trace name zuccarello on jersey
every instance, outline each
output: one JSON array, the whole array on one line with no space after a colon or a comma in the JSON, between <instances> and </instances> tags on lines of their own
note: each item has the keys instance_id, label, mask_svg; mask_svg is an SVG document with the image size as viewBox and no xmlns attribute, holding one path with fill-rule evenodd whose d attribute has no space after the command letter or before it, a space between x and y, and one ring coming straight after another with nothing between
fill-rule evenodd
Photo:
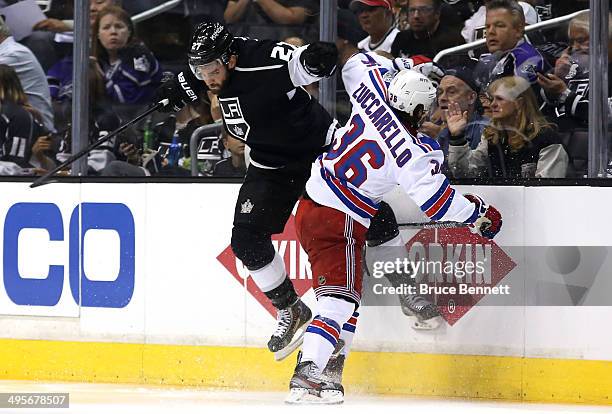
<instances>
[{"instance_id":1,"label":"name zuccarello on jersey","mask_svg":"<svg viewBox=\"0 0 612 414\"><path fill-rule=\"evenodd\" d=\"M409 161L412 155L410 150L406 145L406 139L399 134L405 130L394 120L389 108L383 104L376 94L372 91L362 82L352 96L363 109L379 133L385 144L393 156L398 167L401 167Z\"/></svg>"}]
</instances>

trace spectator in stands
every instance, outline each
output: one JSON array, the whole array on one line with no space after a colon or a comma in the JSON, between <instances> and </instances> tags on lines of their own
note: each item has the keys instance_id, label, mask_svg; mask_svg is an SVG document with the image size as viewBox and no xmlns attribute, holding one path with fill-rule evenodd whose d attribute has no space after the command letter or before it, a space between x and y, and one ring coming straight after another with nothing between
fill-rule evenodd
<instances>
[{"instance_id":1,"label":"spectator in stands","mask_svg":"<svg viewBox=\"0 0 612 414\"><path fill-rule=\"evenodd\" d=\"M450 27L452 27L454 31L456 26L460 28L463 27L464 21L473 14L474 10L473 1L469 0L464 0L457 2L448 1L443 0L440 10L440 20ZM394 13L396 17L397 27L400 31L404 31L410 29L409 18L409 7L408 0L396 0Z\"/></svg>"},{"instance_id":2,"label":"spectator in stands","mask_svg":"<svg viewBox=\"0 0 612 414\"><path fill-rule=\"evenodd\" d=\"M408 5L408 16L410 28L407 30L399 33L394 40L391 50L392 55L398 57L410 57L416 55L425 55L432 60L439 51L465 43L457 29L445 22L441 20L441 0L409 0Z\"/></svg>"},{"instance_id":3,"label":"spectator in stands","mask_svg":"<svg viewBox=\"0 0 612 414\"><path fill-rule=\"evenodd\" d=\"M73 19L74 13L73 1L67 0L54 0L52 3L51 8L47 13L46 11L47 18L37 23L33 27L33 31L40 31L54 33L72 32L74 27L74 23ZM56 9L60 9L59 13Z\"/></svg>"},{"instance_id":4,"label":"spectator in stands","mask_svg":"<svg viewBox=\"0 0 612 414\"><path fill-rule=\"evenodd\" d=\"M56 101L63 102L72 100L72 80L73 56L71 54L61 59L50 68L47 74L47 81L49 86L51 99L55 102ZM94 70L98 70L96 66L93 66Z\"/></svg>"},{"instance_id":5,"label":"spectator in stands","mask_svg":"<svg viewBox=\"0 0 612 414\"><path fill-rule=\"evenodd\" d=\"M485 0L483 5L481 5L475 13L467 20L466 20L461 34L464 38L466 42L473 42L473 41L485 38L485 25L487 10L487 6L492 0ZM540 20L538 14L533 6L527 2L523 1L519 1L518 3L522 8L525 19L525 23L528 25L535 24Z\"/></svg>"},{"instance_id":6,"label":"spectator in stands","mask_svg":"<svg viewBox=\"0 0 612 414\"><path fill-rule=\"evenodd\" d=\"M93 142L104 136L109 132L119 127L122 119L116 113L105 90L105 83L97 64L94 60L90 58L88 71L89 91L89 103L88 107L89 113L89 143ZM71 142L70 129L72 110L72 86L70 81L69 88L60 90L62 96L57 96L58 100L53 101L56 118L56 125L59 130L67 130L62 152L58 155L58 159L65 159L71 155ZM90 152L88 158L88 175L97 175L112 161L116 159L119 154L118 143L122 138L113 138ZM55 89L51 83L52 95ZM71 68L67 73L67 77L71 72Z\"/></svg>"},{"instance_id":7,"label":"spectator in stands","mask_svg":"<svg viewBox=\"0 0 612 414\"><path fill-rule=\"evenodd\" d=\"M124 160L116 160L112 161L102 170L101 175L104 176L127 177L134 177L151 176L150 167L155 173L161 169L161 159L157 151L149 150L143 153L134 144L126 142L122 142L119 147L119 152Z\"/></svg>"},{"instance_id":8,"label":"spectator in stands","mask_svg":"<svg viewBox=\"0 0 612 414\"><path fill-rule=\"evenodd\" d=\"M25 38L19 41L31 50L38 60L45 72L63 56L64 49L55 42L56 36L61 37L72 37L72 33L68 36L60 35L60 33L69 32L73 31L73 1L65 0L56 0L51 3L51 8L46 14L50 17L35 24L32 29L32 33Z\"/></svg>"},{"instance_id":9,"label":"spectator in stands","mask_svg":"<svg viewBox=\"0 0 612 414\"><path fill-rule=\"evenodd\" d=\"M589 84L589 41L590 37L589 22L589 12L586 11L571 20L568 31L569 46L557 61L555 66L554 73L538 74L538 83L542 88L542 95L545 99L547 104L546 113L559 124L561 131L571 131L579 128L584 129L588 128ZM612 93L610 86L608 86L609 94ZM609 62L608 73L612 67ZM612 27L612 19L608 24Z\"/></svg>"},{"instance_id":10,"label":"spectator in stands","mask_svg":"<svg viewBox=\"0 0 612 414\"><path fill-rule=\"evenodd\" d=\"M483 91L481 90L478 96L479 102L482 108L482 115L487 118L491 120L491 98L487 91Z\"/></svg>"},{"instance_id":11,"label":"spectator in stands","mask_svg":"<svg viewBox=\"0 0 612 414\"><path fill-rule=\"evenodd\" d=\"M447 70L438 88L437 102L445 125L436 138L446 156L447 155L450 140L466 140L470 149L474 150L480 142L481 137L488 120L482 116L480 104L478 98L478 89L470 71L464 67L460 67ZM446 123L450 111L462 113L462 120L451 124Z\"/></svg>"},{"instance_id":12,"label":"spectator in stands","mask_svg":"<svg viewBox=\"0 0 612 414\"><path fill-rule=\"evenodd\" d=\"M339 9L337 17L337 34L336 43L339 53L339 62L341 66L355 53L359 53L358 44L364 37L366 33L361 28L356 16L352 12L347 9ZM347 122L352 110L349 96L346 91L342 76L342 69L339 67L336 73L337 86L336 103L336 117L342 125Z\"/></svg>"},{"instance_id":13,"label":"spectator in stands","mask_svg":"<svg viewBox=\"0 0 612 414\"><path fill-rule=\"evenodd\" d=\"M65 102L72 100L72 79L73 57L73 53L68 53L56 62L47 70L47 79L49 84L51 97L53 101ZM93 30L98 12L107 7L121 4L121 0L90 0L90 23ZM56 21L56 19L48 19L40 23L42 23L48 20L50 25L60 27L63 21ZM72 40L69 36L62 39L61 43L68 42L72 45ZM66 27L72 30L73 22L71 19ZM61 41L57 38L56 43Z\"/></svg>"},{"instance_id":14,"label":"spectator in stands","mask_svg":"<svg viewBox=\"0 0 612 414\"><path fill-rule=\"evenodd\" d=\"M112 6L118 7L122 7L122 0L90 0L90 23L93 27L98 19L100 12L105 9Z\"/></svg>"},{"instance_id":15,"label":"spectator in stands","mask_svg":"<svg viewBox=\"0 0 612 414\"><path fill-rule=\"evenodd\" d=\"M565 177L569 159L558 135L539 110L535 95L529 83L524 78L513 76L496 79L489 87L489 92L493 99L491 104L492 114L492 121L484 130L481 142L475 150L470 150L465 137L451 137L448 160L449 166L455 177L493 177L516 178L520 177L559 178ZM460 109L450 108L446 117L450 131L466 123L466 116Z\"/></svg>"},{"instance_id":16,"label":"spectator in stands","mask_svg":"<svg viewBox=\"0 0 612 414\"><path fill-rule=\"evenodd\" d=\"M196 27L201 21L214 21L222 23L224 22L223 18L226 0L210 0L203 2L200 0L183 0L183 5L184 15L191 19L190 27Z\"/></svg>"},{"instance_id":17,"label":"spectator in stands","mask_svg":"<svg viewBox=\"0 0 612 414\"><path fill-rule=\"evenodd\" d=\"M563 16L577 11L589 9L589 0L575 0L571 1L549 0L538 0L539 5L536 6L544 7L546 10L550 9L553 18Z\"/></svg>"},{"instance_id":18,"label":"spectator in stands","mask_svg":"<svg viewBox=\"0 0 612 414\"><path fill-rule=\"evenodd\" d=\"M153 128L156 136L156 141L152 148L143 149L138 141L134 137L127 136L119 145L119 159L111 162L101 172L101 176L121 176L125 177L136 176L190 176L190 171L178 165L170 165L169 161L171 142L176 132L176 117L173 115L168 117ZM179 158L184 161L184 155L188 150L189 135L187 133L187 128L183 128L178 134L180 143Z\"/></svg>"},{"instance_id":19,"label":"spectator in stands","mask_svg":"<svg viewBox=\"0 0 612 414\"><path fill-rule=\"evenodd\" d=\"M222 134L222 142L225 149L230 153L230 157L223 159L216 164L213 171L213 176L218 177L244 177L246 172L245 152L245 143L232 137L224 128Z\"/></svg>"},{"instance_id":20,"label":"spectator in stands","mask_svg":"<svg viewBox=\"0 0 612 414\"><path fill-rule=\"evenodd\" d=\"M39 22L33 26L33 33L29 36L20 42L30 48L39 61L45 73L66 54L59 43L65 44L68 41L72 43L74 23L73 17L74 13L73 8L73 2L66 0L61 1L55 0L52 4L52 8L48 14L59 15L56 17L50 17ZM121 6L121 0L90 0L90 21L93 26L98 12L105 7L112 5Z\"/></svg>"},{"instance_id":21,"label":"spectator in stands","mask_svg":"<svg viewBox=\"0 0 612 414\"><path fill-rule=\"evenodd\" d=\"M73 18L67 19L48 18L37 23L33 28L34 30L47 31L56 33L69 32L73 31L74 26L74 22ZM96 20L98 12L107 7L112 6L122 7L122 0L90 0L90 22L92 27ZM72 1L65 1L66 5L70 8L70 14L73 15ZM57 0L53 2L54 4Z\"/></svg>"},{"instance_id":22,"label":"spectator in stands","mask_svg":"<svg viewBox=\"0 0 612 414\"><path fill-rule=\"evenodd\" d=\"M489 54L481 56L476 70L476 79L482 89L486 89L487 85L494 79L507 76L517 76L525 78L533 85L535 90L539 93L536 81L538 72L545 72L548 68L541 53L524 38L525 18L523 10L515 0L492 0L487 4L486 23L486 43Z\"/></svg>"},{"instance_id":23,"label":"spectator in stands","mask_svg":"<svg viewBox=\"0 0 612 414\"><path fill-rule=\"evenodd\" d=\"M41 115L44 126L49 130L54 131L53 115L48 84L44 72L37 59L28 48L16 42L12 36L9 29L0 16L0 64L5 64L12 67L16 72L22 86L28 98L29 102Z\"/></svg>"},{"instance_id":24,"label":"spectator in stands","mask_svg":"<svg viewBox=\"0 0 612 414\"><path fill-rule=\"evenodd\" d=\"M162 78L162 70L157 60L145 45L136 40L134 36L134 27L130 17L123 9L115 6L110 6L98 12L94 28L93 54L104 77L107 95L115 102L125 104L137 104L148 103Z\"/></svg>"},{"instance_id":25,"label":"spectator in stands","mask_svg":"<svg viewBox=\"0 0 612 414\"><path fill-rule=\"evenodd\" d=\"M228 28L234 35L254 38L275 40L293 36L301 37L309 42L318 38L317 25L317 18L319 7L319 1L315 0L229 0L225 9L224 18Z\"/></svg>"},{"instance_id":26,"label":"spectator in stands","mask_svg":"<svg viewBox=\"0 0 612 414\"><path fill-rule=\"evenodd\" d=\"M0 175L29 175L35 173L30 169L39 168L39 172L50 169L55 167L53 145L55 141L49 136L49 131L41 124L42 116L35 108L31 106L14 69L7 65L0 64Z\"/></svg>"},{"instance_id":27,"label":"spectator in stands","mask_svg":"<svg viewBox=\"0 0 612 414\"><path fill-rule=\"evenodd\" d=\"M368 35L363 39L357 45L360 50L371 51L379 51L391 53L392 45L399 31L395 26L395 19L391 0L352 0L350 4L350 8L357 18L361 27Z\"/></svg>"},{"instance_id":28,"label":"spectator in stands","mask_svg":"<svg viewBox=\"0 0 612 414\"><path fill-rule=\"evenodd\" d=\"M396 24L399 31L409 30L408 9L408 0L395 0L394 7L394 12Z\"/></svg>"}]
</instances>

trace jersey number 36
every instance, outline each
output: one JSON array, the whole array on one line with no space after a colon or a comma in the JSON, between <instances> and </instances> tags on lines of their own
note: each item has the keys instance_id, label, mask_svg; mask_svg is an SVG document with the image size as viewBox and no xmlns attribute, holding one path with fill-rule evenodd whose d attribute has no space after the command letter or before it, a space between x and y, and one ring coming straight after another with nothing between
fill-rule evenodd
<instances>
[{"instance_id":1,"label":"jersey number 36","mask_svg":"<svg viewBox=\"0 0 612 414\"><path fill-rule=\"evenodd\" d=\"M385 155L383 151L378 145L376 141L364 139L359 140L350 150L347 150L349 146L357 140L363 133L365 128L365 124L361 117L357 114L351 120L351 124L352 128L341 138L337 148L333 148L325 157L326 160L337 160L334 164L334 172L336 177L349 182L358 189L367 179L368 166L373 169L379 169L384 165Z\"/></svg>"}]
</instances>

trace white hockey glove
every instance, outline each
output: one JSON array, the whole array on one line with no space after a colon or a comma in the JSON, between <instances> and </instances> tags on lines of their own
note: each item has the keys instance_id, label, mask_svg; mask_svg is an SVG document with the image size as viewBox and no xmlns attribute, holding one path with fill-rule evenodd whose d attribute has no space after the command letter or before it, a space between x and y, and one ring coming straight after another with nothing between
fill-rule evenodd
<instances>
[{"instance_id":1,"label":"white hockey glove","mask_svg":"<svg viewBox=\"0 0 612 414\"><path fill-rule=\"evenodd\" d=\"M428 77L435 85L436 88L444 75L444 71L429 58L422 55L415 55L409 58L395 58L394 61L395 65L400 69L409 69L414 70Z\"/></svg>"}]
</instances>

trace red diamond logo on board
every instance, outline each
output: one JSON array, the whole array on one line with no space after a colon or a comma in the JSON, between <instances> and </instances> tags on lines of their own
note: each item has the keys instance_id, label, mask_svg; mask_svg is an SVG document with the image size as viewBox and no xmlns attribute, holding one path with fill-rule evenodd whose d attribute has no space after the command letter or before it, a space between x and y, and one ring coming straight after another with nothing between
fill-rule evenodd
<instances>
[{"instance_id":1,"label":"red diamond logo on board","mask_svg":"<svg viewBox=\"0 0 612 414\"><path fill-rule=\"evenodd\" d=\"M457 278L453 275L443 274L431 274L419 272L416 281L431 286L455 286L459 283L466 283L472 286L496 286L516 267L516 263L493 241L488 240L472 233L467 229L429 229L420 231L413 236L406 245L410 259L414 262L421 260L431 262L435 260L443 262L450 260L462 262L482 261L485 265L484 273L467 274L464 278ZM312 288L312 275L308 259L297 238L295 231L294 216L290 216L283 233L271 237L275 248L284 260L286 268L300 298ZM246 286L247 291L275 318L276 310L268 299L255 284L248 271L235 256L229 244L216 258L241 286ZM434 299L442 316L451 327L481 301L485 294L462 295L456 294L451 295L437 294Z\"/></svg>"},{"instance_id":2,"label":"red diamond logo on board","mask_svg":"<svg viewBox=\"0 0 612 414\"><path fill-rule=\"evenodd\" d=\"M294 216L291 215L285 226L283 233L272 236L272 242L276 250L284 260L286 269L294 285L297 294L301 297L311 289L312 285L312 276L310 266L307 255L301 246L297 238L295 230ZM229 272L240 285L245 286L247 290L270 314L274 318L276 318L276 310L264 293L258 288L249 273L249 272L236 257L233 252L229 244L216 258Z\"/></svg>"},{"instance_id":3,"label":"red diamond logo on board","mask_svg":"<svg viewBox=\"0 0 612 414\"><path fill-rule=\"evenodd\" d=\"M451 273L445 273L438 270L417 272L417 285L424 284L441 288L454 286L456 288L460 283L469 286L484 286L495 287L516 267L516 263L493 241L472 233L466 228L458 229L428 229L419 231L406 245L411 261L415 263L421 261L425 263L447 263L451 262L474 263L481 263L483 272L476 271L476 265L471 272L467 272L459 278L457 272ZM429 297L436 303L443 318L452 326L475 306L479 303L486 294L443 294L436 293L435 297Z\"/></svg>"}]
</instances>

